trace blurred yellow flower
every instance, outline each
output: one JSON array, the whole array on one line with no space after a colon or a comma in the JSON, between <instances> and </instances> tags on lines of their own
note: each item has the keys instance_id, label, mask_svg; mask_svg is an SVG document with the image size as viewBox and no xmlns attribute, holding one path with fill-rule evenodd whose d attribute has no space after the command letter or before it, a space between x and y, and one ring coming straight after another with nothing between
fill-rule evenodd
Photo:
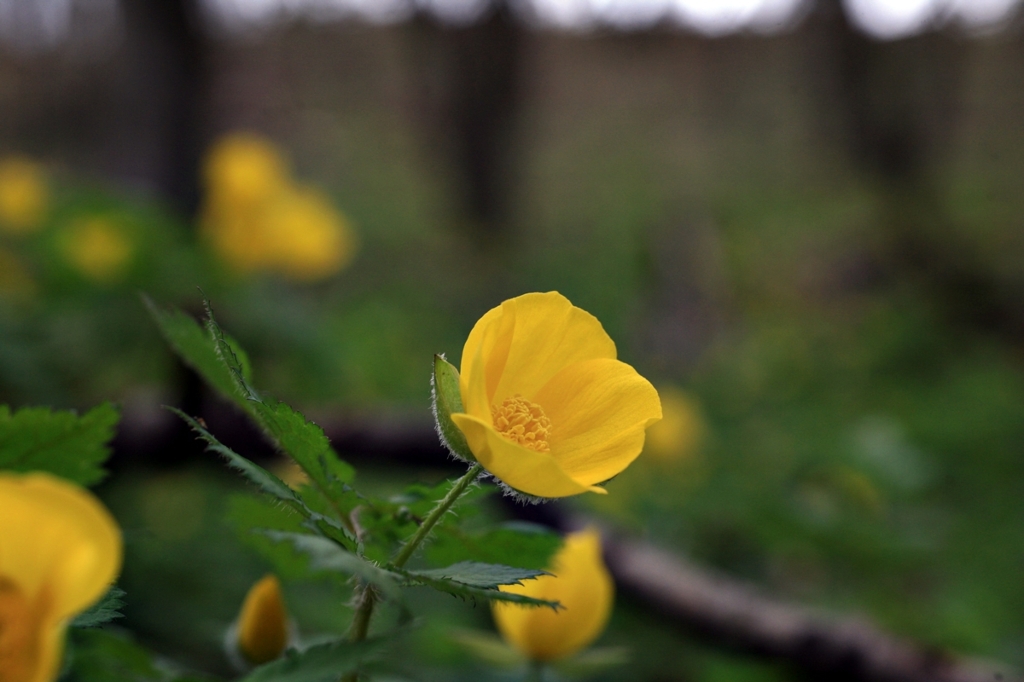
<instances>
[{"instance_id":1,"label":"blurred yellow flower","mask_svg":"<svg viewBox=\"0 0 1024 682\"><path fill-rule=\"evenodd\" d=\"M237 632L237 643L239 649L249 664L258 665L276 659L284 652L289 640L287 613L278 578L273 575L267 575L253 585L246 596L238 619Z\"/></svg>"},{"instance_id":2,"label":"blurred yellow flower","mask_svg":"<svg viewBox=\"0 0 1024 682\"><path fill-rule=\"evenodd\" d=\"M205 238L216 253L232 270L246 274L256 271L265 266L268 259L267 239L259 219L259 213L241 211L219 210L207 205L201 219L201 228Z\"/></svg>"},{"instance_id":3,"label":"blurred yellow flower","mask_svg":"<svg viewBox=\"0 0 1024 682\"><path fill-rule=\"evenodd\" d=\"M203 172L209 199L217 204L238 208L248 208L259 204L289 184L290 171L283 154L269 139L250 133L239 132L226 135L218 140L209 151L204 166Z\"/></svg>"},{"instance_id":4,"label":"blurred yellow flower","mask_svg":"<svg viewBox=\"0 0 1024 682\"><path fill-rule=\"evenodd\" d=\"M604 493L597 485L619 474L638 456L643 447L645 429L662 417L657 390L630 366L616 359L616 347L596 318L573 305L558 292L528 294L511 299L486 313L473 327L462 352L460 386L464 412L451 415L454 422L463 433L472 452L487 471L516 491L540 497L562 497L590 491Z\"/></svg>"},{"instance_id":5,"label":"blurred yellow flower","mask_svg":"<svg viewBox=\"0 0 1024 682\"><path fill-rule=\"evenodd\" d=\"M111 283L122 277L131 261L135 250L133 243L122 227L109 217L93 217L78 220L66 227L60 236L61 247L67 261L84 277L98 283Z\"/></svg>"},{"instance_id":6,"label":"blurred yellow flower","mask_svg":"<svg viewBox=\"0 0 1024 682\"><path fill-rule=\"evenodd\" d=\"M338 272L349 263L353 254L354 241L346 220L324 195L314 190L300 189L281 193L269 207L264 217L267 232L271 268L292 279L302 281L322 280Z\"/></svg>"},{"instance_id":7,"label":"blurred yellow flower","mask_svg":"<svg viewBox=\"0 0 1024 682\"><path fill-rule=\"evenodd\" d=\"M13 156L0 160L0 232L6 232L10 234L23 234L31 232L40 227L49 203L49 190L45 173L41 165L25 157Z\"/></svg>"},{"instance_id":8,"label":"blurred yellow flower","mask_svg":"<svg viewBox=\"0 0 1024 682\"><path fill-rule=\"evenodd\" d=\"M119 573L122 557L122 542L118 525L104 507L90 492L48 474L16 475L2 472L0 476L0 517L2 524L0 535L0 679L4 682L53 682L60 671L65 629L69 620L101 597Z\"/></svg>"},{"instance_id":9,"label":"blurred yellow flower","mask_svg":"<svg viewBox=\"0 0 1024 682\"><path fill-rule=\"evenodd\" d=\"M506 641L531 660L547 662L571 656L592 643L603 631L611 613L614 597L614 584L602 560L600 535L594 528L567 535L564 545L556 555L549 570L553 575L526 581L521 585L501 586L500 590L560 602L564 608L557 611L500 602L493 603L492 610L499 631Z\"/></svg>"},{"instance_id":10,"label":"blurred yellow flower","mask_svg":"<svg viewBox=\"0 0 1024 682\"><path fill-rule=\"evenodd\" d=\"M348 264L354 252L355 241L347 220L322 193L294 182L282 153L269 140L252 134L240 133L227 136L212 147L205 167L206 197L201 218L202 228L210 244L232 269L242 273L261 271L275 272L294 280L308 282L325 279L335 274Z\"/></svg>"},{"instance_id":11,"label":"blurred yellow flower","mask_svg":"<svg viewBox=\"0 0 1024 682\"><path fill-rule=\"evenodd\" d=\"M648 430L645 452L663 462L693 458L705 434L705 423L698 403L694 397L674 387L659 388L663 413L663 419Z\"/></svg>"}]
</instances>

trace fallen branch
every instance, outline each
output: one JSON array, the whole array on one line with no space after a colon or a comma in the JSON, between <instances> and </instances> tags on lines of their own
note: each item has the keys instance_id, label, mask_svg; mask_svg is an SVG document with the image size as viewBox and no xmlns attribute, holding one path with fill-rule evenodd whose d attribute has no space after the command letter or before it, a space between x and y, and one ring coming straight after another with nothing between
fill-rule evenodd
<instances>
[{"instance_id":1,"label":"fallen branch","mask_svg":"<svg viewBox=\"0 0 1024 682\"><path fill-rule=\"evenodd\" d=\"M1010 678L1006 667L957 657L946 651L923 647L880 630L866 619L854 617L839 618L804 607L775 600L740 582L708 572L663 549L635 540L608 538L605 557L620 589L643 600L647 605L712 645L757 657L789 663L814 677L832 681L867 682L991 682Z\"/></svg>"}]
</instances>

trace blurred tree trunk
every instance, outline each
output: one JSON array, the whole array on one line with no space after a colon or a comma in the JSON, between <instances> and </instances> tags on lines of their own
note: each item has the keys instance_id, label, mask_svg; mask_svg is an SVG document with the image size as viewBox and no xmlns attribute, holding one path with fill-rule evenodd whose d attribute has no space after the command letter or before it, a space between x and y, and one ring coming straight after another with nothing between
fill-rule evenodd
<instances>
[{"instance_id":1,"label":"blurred tree trunk","mask_svg":"<svg viewBox=\"0 0 1024 682\"><path fill-rule=\"evenodd\" d=\"M506 2L498 0L482 19L467 26L446 26L424 13L417 14L410 27L411 43L410 59L417 93L413 113L430 146L441 151L454 169L456 188L472 236L484 246L501 238L506 230L510 188L511 134L520 99L519 74L523 51L524 29L514 18Z\"/></svg>"},{"instance_id":2,"label":"blurred tree trunk","mask_svg":"<svg viewBox=\"0 0 1024 682\"><path fill-rule=\"evenodd\" d=\"M197 171L202 144L202 129L207 61L207 46L202 33L199 0L121 0L126 36L122 62L115 77L114 98L115 111L109 146L113 173L128 181L153 190L187 216L194 213L199 201Z\"/></svg>"},{"instance_id":3,"label":"blurred tree trunk","mask_svg":"<svg viewBox=\"0 0 1024 682\"><path fill-rule=\"evenodd\" d=\"M924 286L953 325L1019 337L1021 319L1016 307L987 271L971 244L956 231L946 206L940 174L957 132L959 108L965 97L963 72L973 44L946 31L930 31L900 40L878 41L852 27L838 0L819 0L810 28L817 36L817 53L828 72L823 117L839 114L831 125L855 164L875 188L879 205L875 247L876 272L888 281L905 276Z\"/></svg>"}]
</instances>

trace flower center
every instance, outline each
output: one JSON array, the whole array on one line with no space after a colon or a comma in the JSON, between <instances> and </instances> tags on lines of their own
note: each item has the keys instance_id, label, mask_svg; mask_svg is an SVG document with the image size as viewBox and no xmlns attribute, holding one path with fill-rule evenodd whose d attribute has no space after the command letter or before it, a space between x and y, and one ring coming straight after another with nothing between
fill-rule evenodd
<instances>
[{"instance_id":1,"label":"flower center","mask_svg":"<svg viewBox=\"0 0 1024 682\"><path fill-rule=\"evenodd\" d=\"M14 582L0 575L0 682L13 682L30 679L35 671L38 654L39 636L37 618L24 594Z\"/></svg>"},{"instance_id":2,"label":"flower center","mask_svg":"<svg viewBox=\"0 0 1024 682\"><path fill-rule=\"evenodd\" d=\"M505 399L499 407L492 407L492 416L495 429L508 440L532 450L540 452L550 452L548 440L551 424L542 407L518 395Z\"/></svg>"}]
</instances>

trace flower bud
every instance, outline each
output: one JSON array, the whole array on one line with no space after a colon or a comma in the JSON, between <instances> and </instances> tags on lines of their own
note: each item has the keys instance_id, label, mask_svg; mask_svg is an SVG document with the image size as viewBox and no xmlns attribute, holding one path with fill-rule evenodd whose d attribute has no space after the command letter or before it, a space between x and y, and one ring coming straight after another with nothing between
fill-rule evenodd
<instances>
[{"instance_id":1,"label":"flower bud","mask_svg":"<svg viewBox=\"0 0 1024 682\"><path fill-rule=\"evenodd\" d=\"M564 545L554 558L549 575L526 581L522 585L502 586L500 590L561 603L562 608L556 611L546 608L499 602L493 603L493 613L498 629L507 642L534 662L549 662L573 655L593 642L604 630L613 607L614 585L601 557L600 534L594 528L567 535Z\"/></svg>"},{"instance_id":2,"label":"flower bud","mask_svg":"<svg viewBox=\"0 0 1024 682\"><path fill-rule=\"evenodd\" d=\"M279 581L275 575L267 575L252 586L245 599L237 623L237 643L239 651L248 663L255 665L263 664L279 657L287 646L289 638L287 615Z\"/></svg>"}]
</instances>

